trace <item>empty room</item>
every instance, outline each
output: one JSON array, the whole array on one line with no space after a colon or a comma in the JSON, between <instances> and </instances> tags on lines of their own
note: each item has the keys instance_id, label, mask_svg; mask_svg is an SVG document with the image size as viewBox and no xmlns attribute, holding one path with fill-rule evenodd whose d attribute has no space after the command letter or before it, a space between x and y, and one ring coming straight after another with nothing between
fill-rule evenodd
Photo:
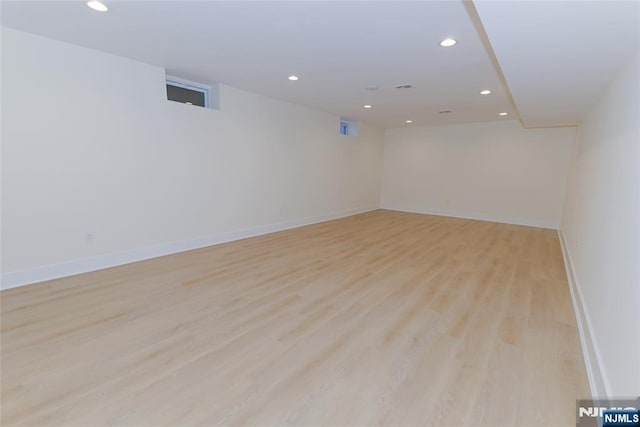
<instances>
[{"instance_id":1,"label":"empty room","mask_svg":"<svg viewBox=\"0 0 640 427\"><path fill-rule=\"evenodd\" d=\"M640 426L640 1L11 1L1 0L1 159L0 424L4 426Z\"/></svg>"}]
</instances>

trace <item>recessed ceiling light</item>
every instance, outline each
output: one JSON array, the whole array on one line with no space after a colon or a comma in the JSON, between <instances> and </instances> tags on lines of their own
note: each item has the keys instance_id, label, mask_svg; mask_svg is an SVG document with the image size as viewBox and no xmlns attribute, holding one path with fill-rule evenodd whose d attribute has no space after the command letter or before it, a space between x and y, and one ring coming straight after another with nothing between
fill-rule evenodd
<instances>
[{"instance_id":1,"label":"recessed ceiling light","mask_svg":"<svg viewBox=\"0 0 640 427\"><path fill-rule=\"evenodd\" d=\"M502 116L506 116L509 114L506 112L500 112L499 115Z\"/></svg>"},{"instance_id":2,"label":"recessed ceiling light","mask_svg":"<svg viewBox=\"0 0 640 427\"><path fill-rule=\"evenodd\" d=\"M453 46L458 42L454 39L450 38L446 38L440 42L440 46L443 47L449 47Z\"/></svg>"},{"instance_id":3,"label":"recessed ceiling light","mask_svg":"<svg viewBox=\"0 0 640 427\"><path fill-rule=\"evenodd\" d=\"M104 4L99 1L95 0L91 0L86 3L88 7L92 9L100 12L104 12L108 11L108 7Z\"/></svg>"},{"instance_id":4,"label":"recessed ceiling light","mask_svg":"<svg viewBox=\"0 0 640 427\"><path fill-rule=\"evenodd\" d=\"M365 89L370 90L376 90L380 87L376 84L370 84L366 86Z\"/></svg>"},{"instance_id":5,"label":"recessed ceiling light","mask_svg":"<svg viewBox=\"0 0 640 427\"><path fill-rule=\"evenodd\" d=\"M492 93L491 90L482 90L480 93L480 94L485 95L491 94Z\"/></svg>"},{"instance_id":6,"label":"recessed ceiling light","mask_svg":"<svg viewBox=\"0 0 640 427\"><path fill-rule=\"evenodd\" d=\"M299 77L295 75L291 75L287 78L291 81L295 81L299 80Z\"/></svg>"},{"instance_id":7,"label":"recessed ceiling light","mask_svg":"<svg viewBox=\"0 0 640 427\"><path fill-rule=\"evenodd\" d=\"M413 122L412 120L406 120L405 122L409 124Z\"/></svg>"},{"instance_id":8,"label":"recessed ceiling light","mask_svg":"<svg viewBox=\"0 0 640 427\"><path fill-rule=\"evenodd\" d=\"M367 109L371 109L372 107L372 105L366 104L367 105L363 105L363 108Z\"/></svg>"}]
</instances>

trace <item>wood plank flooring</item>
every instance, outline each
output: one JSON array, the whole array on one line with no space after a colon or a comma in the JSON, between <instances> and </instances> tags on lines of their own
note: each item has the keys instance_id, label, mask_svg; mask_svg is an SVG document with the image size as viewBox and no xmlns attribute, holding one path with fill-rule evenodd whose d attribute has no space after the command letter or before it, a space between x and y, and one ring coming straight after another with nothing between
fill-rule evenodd
<instances>
[{"instance_id":1,"label":"wood plank flooring","mask_svg":"<svg viewBox=\"0 0 640 427\"><path fill-rule=\"evenodd\" d=\"M356 216L25 287L1 292L2 426L225 426L556 426L575 426L575 400L589 394L558 238L554 230L380 210Z\"/></svg>"}]
</instances>

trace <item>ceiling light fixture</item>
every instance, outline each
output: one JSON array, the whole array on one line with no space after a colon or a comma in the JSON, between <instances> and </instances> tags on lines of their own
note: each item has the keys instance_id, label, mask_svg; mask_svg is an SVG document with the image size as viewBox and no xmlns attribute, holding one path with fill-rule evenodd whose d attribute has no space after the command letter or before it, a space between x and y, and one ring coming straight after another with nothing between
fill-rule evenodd
<instances>
[{"instance_id":1,"label":"ceiling light fixture","mask_svg":"<svg viewBox=\"0 0 640 427\"><path fill-rule=\"evenodd\" d=\"M506 112L500 112L499 115L502 116L506 116L509 114Z\"/></svg>"},{"instance_id":2,"label":"ceiling light fixture","mask_svg":"<svg viewBox=\"0 0 640 427\"><path fill-rule=\"evenodd\" d=\"M376 90L380 87L376 84L368 84L365 88L365 89L370 90Z\"/></svg>"},{"instance_id":3,"label":"ceiling light fixture","mask_svg":"<svg viewBox=\"0 0 640 427\"><path fill-rule=\"evenodd\" d=\"M487 95L492 93L491 90L483 90L479 93L482 95Z\"/></svg>"},{"instance_id":4,"label":"ceiling light fixture","mask_svg":"<svg viewBox=\"0 0 640 427\"><path fill-rule=\"evenodd\" d=\"M443 47L449 47L453 46L458 42L454 39L450 38L446 38L440 42L440 46Z\"/></svg>"},{"instance_id":5,"label":"ceiling light fixture","mask_svg":"<svg viewBox=\"0 0 640 427\"><path fill-rule=\"evenodd\" d=\"M100 12L104 12L108 11L108 7L104 4L99 1L95 0L91 0L86 3L88 7L92 9Z\"/></svg>"},{"instance_id":6,"label":"ceiling light fixture","mask_svg":"<svg viewBox=\"0 0 640 427\"><path fill-rule=\"evenodd\" d=\"M288 78L288 80L292 81L296 81L299 80L299 77L295 75L290 75Z\"/></svg>"},{"instance_id":7,"label":"ceiling light fixture","mask_svg":"<svg viewBox=\"0 0 640 427\"><path fill-rule=\"evenodd\" d=\"M413 122L412 120L406 120L405 122L409 124Z\"/></svg>"},{"instance_id":8,"label":"ceiling light fixture","mask_svg":"<svg viewBox=\"0 0 640 427\"><path fill-rule=\"evenodd\" d=\"M372 107L372 105L366 104L362 106L364 107L363 108L367 109L371 109Z\"/></svg>"}]
</instances>

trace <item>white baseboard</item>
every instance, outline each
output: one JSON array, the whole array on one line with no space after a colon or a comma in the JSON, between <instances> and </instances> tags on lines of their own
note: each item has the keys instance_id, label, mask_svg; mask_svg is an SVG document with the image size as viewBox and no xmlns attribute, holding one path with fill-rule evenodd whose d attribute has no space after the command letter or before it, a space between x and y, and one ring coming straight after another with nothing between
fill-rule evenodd
<instances>
[{"instance_id":1,"label":"white baseboard","mask_svg":"<svg viewBox=\"0 0 640 427\"><path fill-rule=\"evenodd\" d=\"M330 214L264 225L242 230L220 233L213 235L180 241L164 243L158 245L110 254L81 259L2 274L0 288L3 290L69 276L103 269L186 251L284 230L359 214L378 209L378 205L373 207L357 208Z\"/></svg>"},{"instance_id":2,"label":"white baseboard","mask_svg":"<svg viewBox=\"0 0 640 427\"><path fill-rule=\"evenodd\" d=\"M578 280L567 244L562 230L558 230L559 239L561 244L565 267L567 274L572 301L577 323L578 331L584 359L586 371L591 392L593 398L602 398L611 396L610 389L607 377L600 361L602 359L594 336L593 335L590 318L587 310L584 304Z\"/></svg>"},{"instance_id":3,"label":"white baseboard","mask_svg":"<svg viewBox=\"0 0 640 427\"><path fill-rule=\"evenodd\" d=\"M472 213L466 213L427 208L393 205L383 205L379 208L390 210L423 214L477 220L494 222L528 226L558 230L559 226L559 222L555 222L535 220L523 218L516 218L482 214Z\"/></svg>"}]
</instances>

